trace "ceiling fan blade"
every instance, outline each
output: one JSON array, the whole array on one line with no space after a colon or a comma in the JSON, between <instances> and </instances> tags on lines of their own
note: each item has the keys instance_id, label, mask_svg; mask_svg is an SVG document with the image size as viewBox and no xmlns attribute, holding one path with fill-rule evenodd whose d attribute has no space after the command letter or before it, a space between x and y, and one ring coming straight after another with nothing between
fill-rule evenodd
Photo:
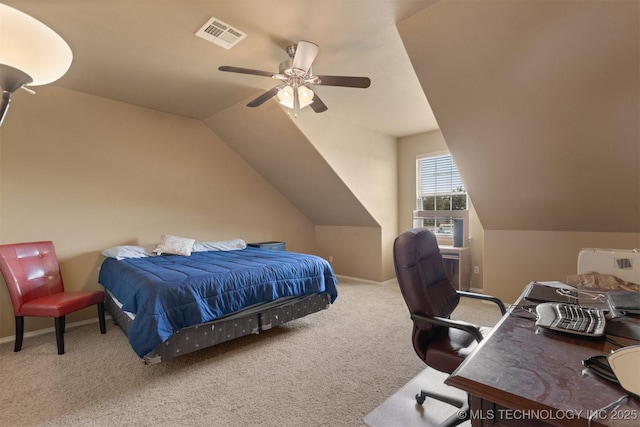
<instances>
[{"instance_id":1,"label":"ceiling fan blade","mask_svg":"<svg viewBox=\"0 0 640 427\"><path fill-rule=\"evenodd\" d=\"M323 102L317 95L317 92L314 96L313 100L310 106L313 110L316 113L320 113L326 111L328 108Z\"/></svg>"},{"instance_id":2,"label":"ceiling fan blade","mask_svg":"<svg viewBox=\"0 0 640 427\"><path fill-rule=\"evenodd\" d=\"M320 83L314 83L319 85L338 86L347 87L362 88L367 88L371 85L371 80L366 77L333 76L319 75L315 75L320 79Z\"/></svg>"},{"instance_id":3,"label":"ceiling fan blade","mask_svg":"<svg viewBox=\"0 0 640 427\"><path fill-rule=\"evenodd\" d=\"M272 72L257 70L238 67L230 66L221 66L218 68L220 71L240 73L245 74L256 75L269 77L273 77L274 73Z\"/></svg>"},{"instance_id":4,"label":"ceiling fan blade","mask_svg":"<svg viewBox=\"0 0 640 427\"><path fill-rule=\"evenodd\" d=\"M277 94L277 93L280 88L280 86L276 86L258 97L252 101L247 104L248 107L257 107L261 105L268 100Z\"/></svg>"},{"instance_id":5,"label":"ceiling fan blade","mask_svg":"<svg viewBox=\"0 0 640 427\"><path fill-rule=\"evenodd\" d=\"M300 41L297 45L294 57L292 63L292 68L302 70L306 73L310 68L317 55L319 50L319 46L313 43L306 41Z\"/></svg>"}]
</instances>

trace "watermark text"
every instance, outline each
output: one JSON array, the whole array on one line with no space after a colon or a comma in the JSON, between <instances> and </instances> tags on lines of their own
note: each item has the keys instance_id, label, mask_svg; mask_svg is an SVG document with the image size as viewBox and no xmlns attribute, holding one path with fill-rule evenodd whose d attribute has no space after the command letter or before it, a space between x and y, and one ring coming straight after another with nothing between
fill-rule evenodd
<instances>
[{"instance_id":1,"label":"watermark text","mask_svg":"<svg viewBox=\"0 0 640 427\"><path fill-rule=\"evenodd\" d=\"M493 420L545 420L552 421L581 419L579 418L605 420L640 420L640 411L629 409L619 409L607 411L601 410L550 410L546 409L536 410L525 410L502 408L479 410L472 410L470 413L470 419ZM467 416L462 411L457 415L461 418Z\"/></svg>"}]
</instances>

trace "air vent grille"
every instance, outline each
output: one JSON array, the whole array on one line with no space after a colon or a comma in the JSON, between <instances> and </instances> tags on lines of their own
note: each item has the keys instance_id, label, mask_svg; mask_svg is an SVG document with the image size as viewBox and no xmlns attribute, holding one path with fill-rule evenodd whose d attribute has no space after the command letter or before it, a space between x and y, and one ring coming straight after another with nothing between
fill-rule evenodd
<instances>
[{"instance_id":1,"label":"air vent grille","mask_svg":"<svg viewBox=\"0 0 640 427\"><path fill-rule=\"evenodd\" d=\"M247 36L246 34L234 28L218 19L211 17L195 34L195 35L222 47L226 49L229 49L234 46Z\"/></svg>"},{"instance_id":2,"label":"air vent grille","mask_svg":"<svg viewBox=\"0 0 640 427\"><path fill-rule=\"evenodd\" d=\"M617 268L622 269L632 269L633 267L631 259L627 258L615 258L615 260Z\"/></svg>"}]
</instances>

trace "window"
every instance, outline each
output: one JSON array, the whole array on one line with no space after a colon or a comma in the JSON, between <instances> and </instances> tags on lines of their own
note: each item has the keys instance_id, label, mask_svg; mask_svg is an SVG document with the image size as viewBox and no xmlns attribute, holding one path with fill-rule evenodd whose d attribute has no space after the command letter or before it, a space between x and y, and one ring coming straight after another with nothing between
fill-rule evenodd
<instances>
[{"instance_id":1,"label":"window","mask_svg":"<svg viewBox=\"0 0 640 427\"><path fill-rule=\"evenodd\" d=\"M440 155L438 156L419 158L417 162L417 204L416 209L421 210L467 210L467 196L464 184L451 155Z\"/></svg>"},{"instance_id":2,"label":"window","mask_svg":"<svg viewBox=\"0 0 640 427\"><path fill-rule=\"evenodd\" d=\"M417 189L416 211L414 215L414 226L430 228L438 237L452 237L454 233L454 217L460 217L461 211L467 211L467 195L464 183L450 154L419 158L416 163Z\"/></svg>"}]
</instances>

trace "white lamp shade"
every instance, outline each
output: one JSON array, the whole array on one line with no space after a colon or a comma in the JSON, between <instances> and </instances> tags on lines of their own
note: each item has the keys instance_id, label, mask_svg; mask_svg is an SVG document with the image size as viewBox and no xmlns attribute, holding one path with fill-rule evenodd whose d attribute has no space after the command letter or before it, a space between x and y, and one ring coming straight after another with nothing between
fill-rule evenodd
<instances>
[{"instance_id":1,"label":"white lamp shade","mask_svg":"<svg viewBox=\"0 0 640 427\"><path fill-rule=\"evenodd\" d=\"M313 102L314 93L312 90L305 86L300 86L298 89L298 102L301 109L309 105Z\"/></svg>"},{"instance_id":2,"label":"white lamp shade","mask_svg":"<svg viewBox=\"0 0 640 427\"><path fill-rule=\"evenodd\" d=\"M22 71L30 76L33 81L27 85L35 86L50 83L62 77L70 67L73 56L70 47L58 34L41 22L22 12L0 3L0 64L7 65Z\"/></svg>"},{"instance_id":3,"label":"white lamp shade","mask_svg":"<svg viewBox=\"0 0 640 427\"><path fill-rule=\"evenodd\" d=\"M293 109L294 107L294 99L293 88L287 85L278 91L277 96L279 100L280 104L281 104L288 108Z\"/></svg>"}]
</instances>

